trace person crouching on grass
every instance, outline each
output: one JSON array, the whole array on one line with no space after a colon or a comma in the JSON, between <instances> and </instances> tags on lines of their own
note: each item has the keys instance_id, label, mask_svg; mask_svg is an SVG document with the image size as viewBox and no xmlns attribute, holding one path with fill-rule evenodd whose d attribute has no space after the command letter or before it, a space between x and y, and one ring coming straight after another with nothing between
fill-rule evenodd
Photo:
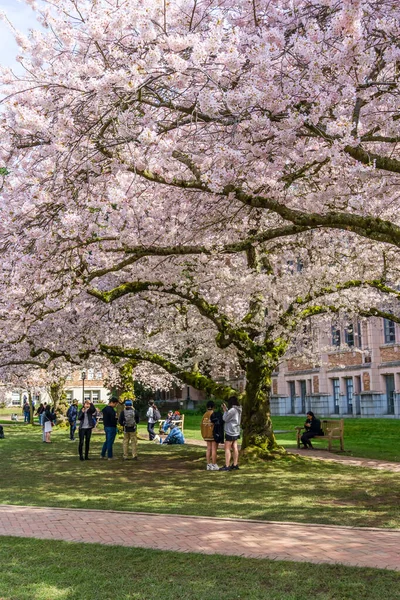
<instances>
[{"instance_id":1,"label":"person crouching on grass","mask_svg":"<svg viewBox=\"0 0 400 600\"><path fill-rule=\"evenodd\" d=\"M221 471L239 470L238 464L239 454L237 441L240 437L240 427L242 412L242 408L239 404L237 397L233 396L228 401L228 407L224 404L222 404L223 414L223 420L225 424L225 466L219 469ZM231 466L231 457L233 453L233 463Z\"/></svg>"}]
</instances>

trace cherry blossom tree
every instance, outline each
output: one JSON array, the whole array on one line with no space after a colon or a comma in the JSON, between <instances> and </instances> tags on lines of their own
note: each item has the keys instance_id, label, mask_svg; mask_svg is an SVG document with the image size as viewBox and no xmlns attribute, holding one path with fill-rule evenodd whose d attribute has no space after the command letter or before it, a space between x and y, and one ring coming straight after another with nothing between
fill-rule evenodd
<instances>
[{"instance_id":1,"label":"cherry blossom tree","mask_svg":"<svg viewBox=\"0 0 400 600\"><path fill-rule=\"evenodd\" d=\"M2 164L1 228L3 317L13 328L4 328L4 338L18 344L21 360L52 361L60 356L73 361L100 351L108 357L132 360L143 378L150 376L142 363L151 364L183 382L225 397L234 391L219 380L233 370L246 372L247 389L244 397L244 447L266 453L276 450L269 413L270 375L310 318L354 311L364 315L396 315L398 275L396 262L400 237L397 212L398 156L398 80L400 8L393 1L351 0L278 0L274 3L184 0L169 2L142 0L52 0L37 12L46 33L34 32L27 38L17 33L25 74L18 77L4 68L0 153Z\"/></svg>"}]
</instances>

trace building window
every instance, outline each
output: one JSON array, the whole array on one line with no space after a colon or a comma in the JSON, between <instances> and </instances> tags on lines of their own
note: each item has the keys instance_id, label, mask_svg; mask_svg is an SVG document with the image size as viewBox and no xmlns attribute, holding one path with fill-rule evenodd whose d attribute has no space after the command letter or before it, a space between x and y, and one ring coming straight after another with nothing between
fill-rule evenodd
<instances>
[{"instance_id":1,"label":"building window","mask_svg":"<svg viewBox=\"0 0 400 600\"><path fill-rule=\"evenodd\" d=\"M340 347L341 341L340 330L341 329L336 326L333 325L331 329L332 341L332 345L336 347Z\"/></svg>"},{"instance_id":2,"label":"building window","mask_svg":"<svg viewBox=\"0 0 400 600\"><path fill-rule=\"evenodd\" d=\"M306 382L305 380L301 380L300 382L300 386L301 406L301 413L306 413L306 393L307 395L306 388Z\"/></svg>"},{"instance_id":3,"label":"building window","mask_svg":"<svg viewBox=\"0 0 400 600\"><path fill-rule=\"evenodd\" d=\"M384 319L384 343L387 344L391 343L395 343L396 339L395 330L395 323L392 321L388 319Z\"/></svg>"},{"instance_id":4,"label":"building window","mask_svg":"<svg viewBox=\"0 0 400 600\"><path fill-rule=\"evenodd\" d=\"M94 378L94 369L90 368L92 369L88 369L87 374L87 379L89 380L93 380Z\"/></svg>"},{"instance_id":5,"label":"building window","mask_svg":"<svg viewBox=\"0 0 400 600\"><path fill-rule=\"evenodd\" d=\"M353 379L351 378L345 378L346 394L347 408L347 412L348 414L352 414L353 410L353 395L354 391L353 386Z\"/></svg>"},{"instance_id":6,"label":"building window","mask_svg":"<svg viewBox=\"0 0 400 600\"><path fill-rule=\"evenodd\" d=\"M102 371L97 371L96 374L96 380L102 380L103 376Z\"/></svg>"},{"instance_id":7,"label":"building window","mask_svg":"<svg viewBox=\"0 0 400 600\"><path fill-rule=\"evenodd\" d=\"M353 324L349 324L345 329L345 343L350 347L354 347L355 343L354 327Z\"/></svg>"},{"instance_id":8,"label":"building window","mask_svg":"<svg viewBox=\"0 0 400 600\"><path fill-rule=\"evenodd\" d=\"M21 403L21 397L20 393L16 392L13 392L12 395L12 400L11 402L13 406L19 406Z\"/></svg>"},{"instance_id":9,"label":"building window","mask_svg":"<svg viewBox=\"0 0 400 600\"><path fill-rule=\"evenodd\" d=\"M295 414L296 396L295 386L295 382L290 380L289 385L290 405L290 413Z\"/></svg>"},{"instance_id":10,"label":"building window","mask_svg":"<svg viewBox=\"0 0 400 600\"><path fill-rule=\"evenodd\" d=\"M391 374L385 376L386 389L387 403L387 414L394 414L394 407L395 385L394 376L395 375Z\"/></svg>"},{"instance_id":11,"label":"building window","mask_svg":"<svg viewBox=\"0 0 400 600\"><path fill-rule=\"evenodd\" d=\"M339 378L334 378L333 380L332 378L333 392L334 412L336 414L340 414L340 383Z\"/></svg>"}]
</instances>

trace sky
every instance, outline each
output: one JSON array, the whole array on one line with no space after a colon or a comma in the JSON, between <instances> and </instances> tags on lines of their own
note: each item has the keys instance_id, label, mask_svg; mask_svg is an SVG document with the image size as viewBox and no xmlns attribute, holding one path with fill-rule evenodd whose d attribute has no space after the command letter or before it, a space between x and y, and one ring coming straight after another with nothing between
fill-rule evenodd
<instances>
[{"instance_id":1,"label":"sky","mask_svg":"<svg viewBox=\"0 0 400 600\"><path fill-rule=\"evenodd\" d=\"M31 8L22 1L18 0L0 0L0 11L5 13L13 25L19 30L25 33L30 29L40 28L35 16ZM18 53L18 47L15 42L13 36L10 32L7 24L0 20L0 65L11 67L17 71L21 69L15 58Z\"/></svg>"}]
</instances>

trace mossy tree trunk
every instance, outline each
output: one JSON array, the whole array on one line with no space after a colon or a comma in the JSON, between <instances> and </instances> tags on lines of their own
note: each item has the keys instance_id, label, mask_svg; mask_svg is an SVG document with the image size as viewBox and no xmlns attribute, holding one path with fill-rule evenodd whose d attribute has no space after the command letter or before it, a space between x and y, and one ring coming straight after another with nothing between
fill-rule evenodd
<instances>
[{"instance_id":1,"label":"mossy tree trunk","mask_svg":"<svg viewBox=\"0 0 400 600\"><path fill-rule=\"evenodd\" d=\"M243 435L242 450L243 454L250 456L257 456L261 458L268 458L276 454L280 454L284 453L283 448L278 445L274 436L270 412L270 403L273 367L265 356L259 355L246 365L246 388L242 403L243 407L242 420Z\"/></svg>"}]
</instances>

